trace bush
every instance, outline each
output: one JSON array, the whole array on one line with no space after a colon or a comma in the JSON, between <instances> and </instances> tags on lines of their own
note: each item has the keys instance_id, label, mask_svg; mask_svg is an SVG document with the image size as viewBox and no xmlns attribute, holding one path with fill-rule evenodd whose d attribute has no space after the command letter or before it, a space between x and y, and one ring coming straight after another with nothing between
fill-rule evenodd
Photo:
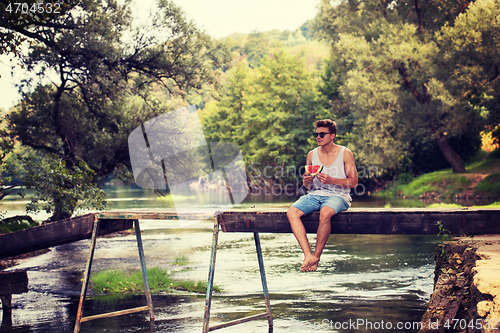
<instances>
[{"instance_id":1,"label":"bush","mask_svg":"<svg viewBox=\"0 0 500 333\"><path fill-rule=\"evenodd\" d=\"M0 233L7 233L32 227L38 225L38 223L34 221L31 217L26 215L27 216L16 216L7 218L0 220Z\"/></svg>"}]
</instances>

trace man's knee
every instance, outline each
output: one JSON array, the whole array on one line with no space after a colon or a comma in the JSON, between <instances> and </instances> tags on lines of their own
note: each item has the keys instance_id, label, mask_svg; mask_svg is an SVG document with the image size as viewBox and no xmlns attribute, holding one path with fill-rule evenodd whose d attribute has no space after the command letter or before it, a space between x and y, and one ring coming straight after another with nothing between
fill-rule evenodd
<instances>
[{"instance_id":1,"label":"man's knee","mask_svg":"<svg viewBox=\"0 0 500 333\"><path fill-rule=\"evenodd\" d=\"M336 213L334 209L330 207L323 207L320 212L319 223L321 224L330 223L331 219Z\"/></svg>"},{"instance_id":2,"label":"man's knee","mask_svg":"<svg viewBox=\"0 0 500 333\"><path fill-rule=\"evenodd\" d=\"M302 211L295 207L290 207L287 211L287 216L289 220L292 219L296 218L300 218L300 217L305 214Z\"/></svg>"}]
</instances>

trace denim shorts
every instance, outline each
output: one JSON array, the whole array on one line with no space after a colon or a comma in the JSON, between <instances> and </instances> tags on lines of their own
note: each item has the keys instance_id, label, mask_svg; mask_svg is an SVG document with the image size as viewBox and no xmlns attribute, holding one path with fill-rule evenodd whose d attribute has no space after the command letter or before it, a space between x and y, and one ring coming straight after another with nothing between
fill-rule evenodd
<instances>
[{"instance_id":1,"label":"denim shorts","mask_svg":"<svg viewBox=\"0 0 500 333\"><path fill-rule=\"evenodd\" d=\"M299 198L292 206L304 212L306 215L314 211L319 211L325 206L331 207L337 213L347 210L349 207L348 203L340 196L321 196L308 194Z\"/></svg>"}]
</instances>

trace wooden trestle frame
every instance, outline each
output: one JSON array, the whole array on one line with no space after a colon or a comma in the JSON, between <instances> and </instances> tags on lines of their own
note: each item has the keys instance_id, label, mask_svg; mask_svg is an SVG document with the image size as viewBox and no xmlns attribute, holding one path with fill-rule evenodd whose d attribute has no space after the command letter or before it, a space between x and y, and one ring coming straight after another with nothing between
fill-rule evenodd
<instances>
[{"instance_id":1,"label":"wooden trestle frame","mask_svg":"<svg viewBox=\"0 0 500 333\"><path fill-rule=\"evenodd\" d=\"M139 222L140 219L173 220L179 219L176 213L168 211L154 212L137 212L130 211L126 212L106 212L96 213L93 225L93 230L89 249L89 253L83 280L74 332L79 333L81 328L82 323L98 319L107 318L145 311L149 311L151 325L154 325L154 312L148 278ZM137 242L142 273L144 282L146 300L148 305L129 309L84 317L83 312L86 297L99 227L100 220L133 220ZM261 248L258 232L254 232L254 236L266 308L266 312L236 320L219 324L209 327L210 311L213 292L213 286L217 248L219 229L219 224L218 219L213 216L208 216L201 214L193 214L189 216L183 215L184 219L202 220L205 219L214 219L214 226L209 273L208 279L203 326L203 333L259 319L268 318L269 332L273 332L273 321Z\"/></svg>"},{"instance_id":2,"label":"wooden trestle frame","mask_svg":"<svg viewBox=\"0 0 500 333\"><path fill-rule=\"evenodd\" d=\"M139 307L118 311L95 315L91 316L83 317L83 312L89 281L98 232L100 219L96 216L94 223L90 246L90 250L84 275L80 297L76 320L74 329L74 333L80 332L81 324L88 321L99 319L112 317L145 311L149 311L151 323L154 323L154 313L151 295L147 273L140 228L138 219L133 220L139 254L140 261L144 284L147 304L146 306Z\"/></svg>"}]
</instances>

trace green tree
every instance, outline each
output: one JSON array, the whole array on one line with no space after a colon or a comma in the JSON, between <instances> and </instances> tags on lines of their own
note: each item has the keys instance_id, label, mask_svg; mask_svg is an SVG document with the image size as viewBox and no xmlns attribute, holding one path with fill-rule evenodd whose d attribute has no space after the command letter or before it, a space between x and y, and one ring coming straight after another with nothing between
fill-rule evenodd
<instances>
[{"instance_id":1,"label":"green tree","mask_svg":"<svg viewBox=\"0 0 500 333\"><path fill-rule=\"evenodd\" d=\"M4 174L5 168L5 161L9 153L13 150L13 146L11 140L5 139L7 131L4 126L4 116L2 111L0 117L0 172L1 170L0 177L0 201L8 195L12 193L12 189L16 186L10 183L10 177Z\"/></svg>"},{"instance_id":2,"label":"green tree","mask_svg":"<svg viewBox=\"0 0 500 333\"><path fill-rule=\"evenodd\" d=\"M0 54L11 54L15 56L22 56L22 52L20 46L34 37L35 30L44 29L51 27L56 27L60 29L71 29L75 26L65 20L59 20L60 16L66 17L71 11L80 6L82 0L67 0L63 2L41 2L37 0L28 0L16 2L8 0L0 0Z\"/></svg>"},{"instance_id":3,"label":"green tree","mask_svg":"<svg viewBox=\"0 0 500 333\"><path fill-rule=\"evenodd\" d=\"M317 30L332 43L330 66L323 77L327 80L325 90L334 89L328 96L335 98L331 105L341 105L339 116L345 116L351 128L350 145L362 163L375 164L386 170L401 167L411 156L411 142L426 142L430 138L435 141L441 152L455 172L465 172L463 161L449 142L467 132L479 134L481 120L477 108L470 105L470 101L451 91L448 84L450 79L444 75L443 63L439 61L441 46L436 40L435 34L444 26L453 23L456 17L468 7L448 1L428 2L412 2L343 1L334 5L325 0L321 4L315 25ZM452 66L451 62L445 66Z\"/></svg>"},{"instance_id":4,"label":"green tree","mask_svg":"<svg viewBox=\"0 0 500 333\"><path fill-rule=\"evenodd\" d=\"M205 133L210 140L236 143L241 147L245 162L251 167L247 169L252 177L264 182L272 183L287 180L285 169L296 170L305 163L305 156L314 144L311 138L315 120L329 117L325 110L318 89L318 81L305 67L304 60L280 51L271 57L264 57L259 68L251 70L245 62L241 62L232 72L224 89L220 100L211 103L201 112ZM298 174L291 172L290 179Z\"/></svg>"},{"instance_id":5,"label":"green tree","mask_svg":"<svg viewBox=\"0 0 500 333\"><path fill-rule=\"evenodd\" d=\"M446 24L437 36L437 40L441 47L438 59L442 59L443 75L450 78L445 81L449 90L455 95L463 96L474 108L478 109L487 119L487 123L493 127L500 123L500 25L497 18L500 14L500 9L498 1L490 0L480 0L470 4L464 14L458 16L452 24Z\"/></svg>"},{"instance_id":6,"label":"green tree","mask_svg":"<svg viewBox=\"0 0 500 333\"><path fill-rule=\"evenodd\" d=\"M247 55L247 60L249 65L254 68L259 66L261 60L265 57L269 55L270 49L270 42L264 33L258 32L254 32L249 35L246 43L241 51L242 53Z\"/></svg>"},{"instance_id":7,"label":"green tree","mask_svg":"<svg viewBox=\"0 0 500 333\"><path fill-rule=\"evenodd\" d=\"M0 205L2 205L2 201L6 196L15 194L15 193L23 195L16 187L20 184L14 180L14 176L16 168L15 162L12 161L13 157L14 146L10 140L5 139L6 133L4 118L4 111L0 108ZM4 219L5 213L0 206L0 233L9 232L37 225L29 216L16 216L5 218Z\"/></svg>"},{"instance_id":8,"label":"green tree","mask_svg":"<svg viewBox=\"0 0 500 333\"><path fill-rule=\"evenodd\" d=\"M239 63L242 59L246 59L251 68L256 68L260 65L260 61L267 56L271 56L275 53L284 50L285 52L305 58L307 69L310 71L321 71L324 58L328 55L329 48L327 43L320 41L314 39L309 29L309 23L307 22L298 29L292 32L287 30L274 30L263 32L255 32L248 34L233 34L223 40L233 53L234 62Z\"/></svg>"},{"instance_id":9,"label":"green tree","mask_svg":"<svg viewBox=\"0 0 500 333\"><path fill-rule=\"evenodd\" d=\"M35 213L43 209L48 213L60 214L57 212L72 212L78 209L93 209L102 210L107 207L106 194L100 189L95 186L95 172L83 161L70 169L66 167L64 161L55 159L49 155L42 159L31 157L24 158L24 164L26 172L24 179L24 184L27 188L34 189L35 193L27 207L27 213Z\"/></svg>"},{"instance_id":10,"label":"green tree","mask_svg":"<svg viewBox=\"0 0 500 333\"><path fill-rule=\"evenodd\" d=\"M34 149L43 156L50 156L50 161L57 161L61 175L84 175L86 182L90 176L94 184L113 172L122 174L124 169L130 169L127 142L127 135L143 122L185 103L183 98L190 92L208 85L217 86L219 72L224 70L229 60L228 55L223 45L197 29L193 22L187 21L182 11L168 0L159 0L157 9L147 22L137 25L132 19L128 2L87 0L75 1L57 16L50 16L40 24L34 24L31 18L26 22L10 15L2 15L1 31L16 36L13 40L27 40L30 44L28 53L17 53L25 67L36 74L45 83L50 74L51 84L35 83L35 87L25 93L22 101L9 116L9 134L10 138ZM76 203L71 201L54 208L52 220L67 218L73 213ZM76 176L68 186L78 186ZM88 166L93 172L80 172ZM54 197L60 194L55 187ZM31 88L28 81L24 88Z\"/></svg>"}]
</instances>

